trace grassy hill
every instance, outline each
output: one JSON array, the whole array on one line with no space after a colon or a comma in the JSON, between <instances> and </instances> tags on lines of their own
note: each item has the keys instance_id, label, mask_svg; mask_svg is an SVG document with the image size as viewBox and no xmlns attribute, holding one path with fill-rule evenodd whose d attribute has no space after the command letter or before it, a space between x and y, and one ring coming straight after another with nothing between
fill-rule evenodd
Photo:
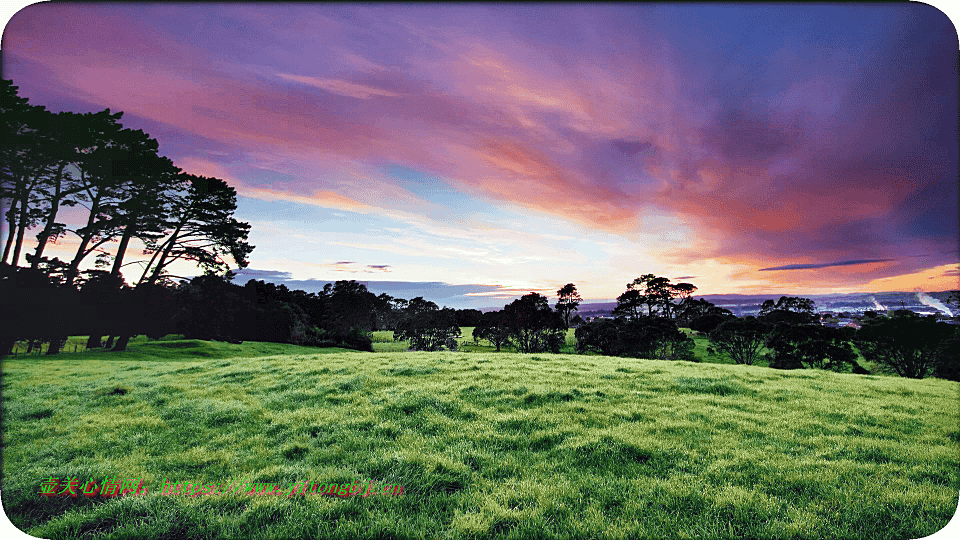
<instances>
[{"instance_id":1,"label":"grassy hill","mask_svg":"<svg viewBox=\"0 0 960 540\"><path fill-rule=\"evenodd\" d=\"M917 538L934 533L948 522L957 507L959 434L956 383L799 370L786 372L754 367L569 355L494 353L362 353L258 343L236 345L195 341L135 343L128 352L17 358L3 361L3 504L9 519L31 535L46 538L422 538L426 537L661 538ZM296 482L404 485L403 495L370 497L211 495L160 495L164 481L217 484L236 479L279 486L285 495ZM149 490L143 497L40 497L40 484L49 477L101 481L114 477L142 479Z\"/></svg>"}]
</instances>

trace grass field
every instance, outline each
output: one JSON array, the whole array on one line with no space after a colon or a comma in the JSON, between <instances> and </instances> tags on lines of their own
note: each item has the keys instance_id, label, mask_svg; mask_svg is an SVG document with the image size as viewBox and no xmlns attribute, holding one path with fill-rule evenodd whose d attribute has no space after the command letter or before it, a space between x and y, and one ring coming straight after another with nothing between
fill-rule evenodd
<instances>
[{"instance_id":1,"label":"grass field","mask_svg":"<svg viewBox=\"0 0 960 540\"><path fill-rule=\"evenodd\" d=\"M502 353L364 353L250 342L241 345L173 340L134 343L125 353L96 352L10 359L3 361L3 504L10 519L25 532L43 538L676 538L919 538L943 528L957 508L960 433L957 383L800 370L785 372L759 367L567 355ZM237 477L289 487L295 482L338 483L364 481L405 486L403 495L390 497L254 496L227 494L191 497L159 495L164 479L217 484ZM101 480L113 476L142 479L151 492L140 497L40 497L40 485L47 477Z\"/></svg>"}]
</instances>

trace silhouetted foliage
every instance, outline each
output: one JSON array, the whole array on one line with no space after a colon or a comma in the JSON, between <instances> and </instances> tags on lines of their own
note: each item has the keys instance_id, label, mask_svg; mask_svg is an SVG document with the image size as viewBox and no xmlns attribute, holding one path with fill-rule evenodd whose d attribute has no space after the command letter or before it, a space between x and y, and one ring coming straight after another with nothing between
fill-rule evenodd
<instances>
[{"instance_id":1,"label":"silhouetted foliage","mask_svg":"<svg viewBox=\"0 0 960 540\"><path fill-rule=\"evenodd\" d=\"M421 296L410 300L394 332L394 340L399 341L409 340L411 344L411 349L421 351L435 351L440 350L445 346L452 350L456 350L456 340L461 334L460 328L456 323L456 315L455 310L448 308L440 309L435 303L424 300Z\"/></svg>"},{"instance_id":2,"label":"silhouetted foliage","mask_svg":"<svg viewBox=\"0 0 960 540\"><path fill-rule=\"evenodd\" d=\"M764 344L767 335L771 329L770 324L751 316L744 318L735 318L725 321L714 329L710 334L710 341L718 349L728 353L736 363L750 365L754 364Z\"/></svg>"},{"instance_id":3,"label":"silhouetted foliage","mask_svg":"<svg viewBox=\"0 0 960 540\"><path fill-rule=\"evenodd\" d=\"M842 371L848 366L856 363L857 356L848 339L840 329L813 325L778 324L767 337L765 344L772 351L768 356L769 367L783 369L816 368Z\"/></svg>"},{"instance_id":4,"label":"silhouetted foliage","mask_svg":"<svg viewBox=\"0 0 960 540\"><path fill-rule=\"evenodd\" d=\"M696 360L693 354L694 342L679 329L674 321L662 317L648 316L636 318L598 319L582 325L575 332L577 340L577 351L581 353L591 351L605 355L655 359Z\"/></svg>"},{"instance_id":5,"label":"silhouetted foliage","mask_svg":"<svg viewBox=\"0 0 960 540\"><path fill-rule=\"evenodd\" d=\"M773 325L780 324L789 324L793 325L802 324L810 324L818 319L814 311L815 301L805 298L781 296L775 303L773 300L766 300L761 304L758 316L768 323Z\"/></svg>"},{"instance_id":6,"label":"silhouetted foliage","mask_svg":"<svg viewBox=\"0 0 960 540\"><path fill-rule=\"evenodd\" d=\"M503 314L503 324L507 328L510 342L521 353L550 352L558 353L565 342L566 328L562 319L559 314L550 308L546 297L537 293L530 293L504 307Z\"/></svg>"},{"instance_id":7,"label":"silhouetted foliage","mask_svg":"<svg viewBox=\"0 0 960 540\"><path fill-rule=\"evenodd\" d=\"M941 341L934 353L934 367L933 376L947 380L960 381L960 329L957 329L952 335Z\"/></svg>"},{"instance_id":8,"label":"silhouetted foliage","mask_svg":"<svg viewBox=\"0 0 960 540\"><path fill-rule=\"evenodd\" d=\"M894 372L904 377L915 378L922 378L932 373L938 361L937 350L941 343L955 333L956 329L945 323L937 322L935 316L921 317L907 310L897 310L892 317L879 317L867 323L857 332L856 339L859 348L865 359L872 362L883 370ZM949 363L945 368L949 369Z\"/></svg>"},{"instance_id":9,"label":"silhouetted foliage","mask_svg":"<svg viewBox=\"0 0 960 540\"><path fill-rule=\"evenodd\" d=\"M578 310L578 306L582 301L582 299L577 291L576 287L573 283L569 283L557 291L558 297L558 301L555 307L557 311L563 319L565 327L569 328L571 324L571 317L574 312Z\"/></svg>"},{"instance_id":10,"label":"silhouetted foliage","mask_svg":"<svg viewBox=\"0 0 960 540\"><path fill-rule=\"evenodd\" d=\"M477 309L455 309L456 317L456 324L460 327L476 327L479 323L482 317L482 312Z\"/></svg>"},{"instance_id":11,"label":"silhouetted foliage","mask_svg":"<svg viewBox=\"0 0 960 540\"><path fill-rule=\"evenodd\" d=\"M259 310L256 291L248 287L240 287L231 283L229 279L218 275L208 274L199 276L181 284L178 291L178 312L176 318L177 332L183 334L186 339L195 339L229 341L255 340L259 337L267 335L273 339L263 339L263 341L282 341L289 338L289 332L283 336L280 331L270 334L257 325Z\"/></svg>"},{"instance_id":12,"label":"silhouetted foliage","mask_svg":"<svg viewBox=\"0 0 960 540\"><path fill-rule=\"evenodd\" d=\"M505 324L502 311L494 311L490 312L482 313L481 318L474 328L472 334L474 341L477 342L481 339L486 339L496 347L496 351L499 352L502 346L509 343L509 329Z\"/></svg>"}]
</instances>

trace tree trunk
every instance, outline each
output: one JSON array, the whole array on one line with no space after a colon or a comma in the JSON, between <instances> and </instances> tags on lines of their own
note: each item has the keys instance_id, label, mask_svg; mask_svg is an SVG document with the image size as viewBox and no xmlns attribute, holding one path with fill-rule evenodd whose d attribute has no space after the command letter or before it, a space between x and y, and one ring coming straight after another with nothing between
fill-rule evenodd
<instances>
[{"instance_id":1,"label":"tree trunk","mask_svg":"<svg viewBox=\"0 0 960 540\"><path fill-rule=\"evenodd\" d=\"M20 202L21 206L18 221L18 226L17 237L12 258L10 264L15 267L18 266L18 260L22 247L24 234L26 229L26 223L28 211L27 204L27 195L24 195Z\"/></svg>"},{"instance_id":2,"label":"tree trunk","mask_svg":"<svg viewBox=\"0 0 960 540\"><path fill-rule=\"evenodd\" d=\"M51 339L46 355L56 355L61 351L62 347L66 340L60 337Z\"/></svg>"},{"instance_id":3,"label":"tree trunk","mask_svg":"<svg viewBox=\"0 0 960 540\"><path fill-rule=\"evenodd\" d=\"M120 242L111 273L112 276L120 276L120 270L126 250L134 230L134 225L131 223L126 226Z\"/></svg>"},{"instance_id":4,"label":"tree trunk","mask_svg":"<svg viewBox=\"0 0 960 540\"><path fill-rule=\"evenodd\" d=\"M31 269L36 269L38 266L46 245L53 230L59 209L60 202L63 197L61 190L62 184L62 173L66 164L62 164L58 167L57 174L55 181L56 185L55 192L50 202L51 206L44 229L38 236L38 244L36 249L35 256L31 264Z\"/></svg>"},{"instance_id":5,"label":"tree trunk","mask_svg":"<svg viewBox=\"0 0 960 540\"><path fill-rule=\"evenodd\" d=\"M115 345L111 349L112 352L120 352L125 351L128 344L132 336L123 332L118 338Z\"/></svg>"},{"instance_id":6,"label":"tree trunk","mask_svg":"<svg viewBox=\"0 0 960 540\"><path fill-rule=\"evenodd\" d=\"M7 238L4 248L2 258L3 263L7 262L12 247L15 234L16 224L16 220L15 215L17 215L19 199L15 198L11 198L11 206L2 218L7 219L9 226Z\"/></svg>"},{"instance_id":7,"label":"tree trunk","mask_svg":"<svg viewBox=\"0 0 960 540\"><path fill-rule=\"evenodd\" d=\"M100 197L92 198L90 212L86 227L89 231L81 237L81 242L76 254L71 262L66 275L66 284L70 287L78 276L80 263L86 255L86 248L93 236L92 227L96 216L99 211L99 207Z\"/></svg>"},{"instance_id":8,"label":"tree trunk","mask_svg":"<svg viewBox=\"0 0 960 540\"><path fill-rule=\"evenodd\" d=\"M4 338L0 340L0 358L6 357L11 354L16 341L14 338Z\"/></svg>"},{"instance_id":9,"label":"tree trunk","mask_svg":"<svg viewBox=\"0 0 960 540\"><path fill-rule=\"evenodd\" d=\"M105 349L111 349L113 346L114 341L115 337L114 335L110 335L107 340L107 341L104 346Z\"/></svg>"},{"instance_id":10,"label":"tree trunk","mask_svg":"<svg viewBox=\"0 0 960 540\"><path fill-rule=\"evenodd\" d=\"M90 335L86 345L86 349L90 349L101 348L103 345L101 341L102 335Z\"/></svg>"}]
</instances>

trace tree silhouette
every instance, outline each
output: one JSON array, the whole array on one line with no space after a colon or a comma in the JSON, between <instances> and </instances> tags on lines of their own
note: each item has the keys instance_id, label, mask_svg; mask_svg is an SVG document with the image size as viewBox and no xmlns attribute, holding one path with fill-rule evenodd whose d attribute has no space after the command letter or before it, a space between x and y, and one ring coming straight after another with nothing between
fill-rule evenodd
<instances>
[{"instance_id":1,"label":"tree silhouette","mask_svg":"<svg viewBox=\"0 0 960 540\"><path fill-rule=\"evenodd\" d=\"M508 330L509 340L519 352L528 353L549 351L558 353L565 340L566 329L560 315L551 309L546 297L537 293L530 293L504 307L503 314L503 324Z\"/></svg>"},{"instance_id":2,"label":"tree silhouette","mask_svg":"<svg viewBox=\"0 0 960 540\"><path fill-rule=\"evenodd\" d=\"M569 283L557 291L558 297L558 301L555 307L563 318L564 324L569 329L572 313L577 311L582 299L577 291L576 287L573 283Z\"/></svg>"}]
</instances>

